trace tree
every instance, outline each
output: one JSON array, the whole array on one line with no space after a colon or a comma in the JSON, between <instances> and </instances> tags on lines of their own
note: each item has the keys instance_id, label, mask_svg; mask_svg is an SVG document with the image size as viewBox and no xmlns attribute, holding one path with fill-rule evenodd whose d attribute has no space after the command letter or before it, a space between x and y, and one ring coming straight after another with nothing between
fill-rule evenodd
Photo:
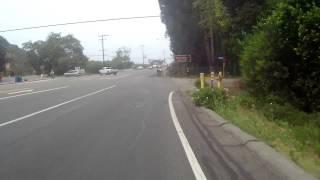
<instances>
[{"instance_id":1,"label":"tree","mask_svg":"<svg viewBox=\"0 0 320 180\"><path fill-rule=\"evenodd\" d=\"M162 21L166 25L167 31L167 35L169 35L171 42L171 49L174 54L185 54L192 55L192 64L196 67L200 66L205 68L208 64L207 58L208 59L205 47L206 46L205 42L204 44L205 34L203 30L199 24L199 14L194 11L192 3L193 3L193 0L159 0L160 7L161 11Z\"/></svg>"},{"instance_id":2,"label":"tree","mask_svg":"<svg viewBox=\"0 0 320 180\"><path fill-rule=\"evenodd\" d=\"M215 63L216 55L215 51L216 49L215 44L219 43L219 47L222 47L222 43L221 41L217 41L216 42L215 37L220 37L221 39L222 34L227 31L230 26L230 21L228 13L222 1L223 0L195 0L193 4L194 7L199 11L200 17L200 24L205 31L206 33L206 37L211 41L206 43L207 47L207 53L210 58L208 61L210 66L214 66L215 65L211 63ZM224 54L225 53L220 50L220 54Z\"/></svg>"},{"instance_id":3,"label":"tree","mask_svg":"<svg viewBox=\"0 0 320 180\"><path fill-rule=\"evenodd\" d=\"M27 52L28 61L36 71L37 73L49 73L52 69L58 74L62 74L68 70L77 66L81 67L85 67L87 61L88 61L87 57L83 53L83 48L79 40L71 35L63 36L59 33L52 33L47 37L46 41L37 41L33 43L29 42L23 44L23 47ZM43 72L41 67L43 67Z\"/></svg>"},{"instance_id":4,"label":"tree","mask_svg":"<svg viewBox=\"0 0 320 180\"><path fill-rule=\"evenodd\" d=\"M98 73L100 69L104 66L102 62L100 61L88 61L86 67L86 72L89 73Z\"/></svg>"},{"instance_id":5,"label":"tree","mask_svg":"<svg viewBox=\"0 0 320 180\"><path fill-rule=\"evenodd\" d=\"M40 52L43 52L40 50L43 45L44 42L42 41L37 41L33 43L30 41L22 44L23 48L26 52L27 56L27 60L28 62L36 72L38 74L42 73L41 67L43 63L43 62L40 56Z\"/></svg>"},{"instance_id":6,"label":"tree","mask_svg":"<svg viewBox=\"0 0 320 180\"><path fill-rule=\"evenodd\" d=\"M5 68L4 66L6 62L6 57L5 59L7 48L9 45L8 41L2 37L0 35L0 72L2 72L6 69Z\"/></svg>"},{"instance_id":7,"label":"tree","mask_svg":"<svg viewBox=\"0 0 320 180\"><path fill-rule=\"evenodd\" d=\"M7 49L6 58L6 62L10 63L10 67L9 71L14 73L15 74L21 74L19 75L26 74L30 74L33 72L33 68L31 66L27 61L27 56L26 52L22 49L15 45L10 45Z\"/></svg>"},{"instance_id":8,"label":"tree","mask_svg":"<svg viewBox=\"0 0 320 180\"><path fill-rule=\"evenodd\" d=\"M116 56L112 59L111 64L112 67L118 69L125 69L130 68L133 64L134 63L130 61L130 49L128 49L124 47L120 48L116 51Z\"/></svg>"},{"instance_id":9,"label":"tree","mask_svg":"<svg viewBox=\"0 0 320 180\"><path fill-rule=\"evenodd\" d=\"M249 36L243 46L243 51L241 55L241 64L244 77L250 87L256 92L263 95L272 93L284 99L299 108L308 112L320 110L320 51L319 47L320 39L320 28L319 24L320 20L320 2L315 0L292 0L281 2L278 4L272 14L263 19L253 34Z\"/></svg>"},{"instance_id":10,"label":"tree","mask_svg":"<svg viewBox=\"0 0 320 180\"><path fill-rule=\"evenodd\" d=\"M275 0L197 0L159 0L160 7L162 15L162 21L166 24L167 32L171 41L171 49L174 54L191 54L193 67L201 66L203 70L208 69L214 57L226 55L229 61L231 74L239 74L239 56L241 49L240 43L246 34L252 32L252 27L256 25L258 19L264 12L268 4L272 4Z\"/></svg>"}]
</instances>

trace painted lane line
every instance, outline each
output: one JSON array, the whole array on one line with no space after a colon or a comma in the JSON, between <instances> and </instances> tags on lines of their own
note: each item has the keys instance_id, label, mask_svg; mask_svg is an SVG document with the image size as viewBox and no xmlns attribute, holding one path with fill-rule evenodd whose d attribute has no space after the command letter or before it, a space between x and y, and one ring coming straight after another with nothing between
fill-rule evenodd
<instances>
[{"instance_id":1,"label":"painted lane line","mask_svg":"<svg viewBox=\"0 0 320 180\"><path fill-rule=\"evenodd\" d=\"M0 101L3 100L4 100L17 97L28 95L41 93L46 92L48 92L61 89L67 88L70 86L64 86L62 87L55 88L44 90L38 91L22 94L17 95L2 97L1 96Z\"/></svg>"},{"instance_id":2,"label":"painted lane line","mask_svg":"<svg viewBox=\"0 0 320 180\"><path fill-rule=\"evenodd\" d=\"M33 90L34 89L30 89L28 90L24 90L7 93L10 95L23 93L28 92L32 92Z\"/></svg>"},{"instance_id":3,"label":"painted lane line","mask_svg":"<svg viewBox=\"0 0 320 180\"><path fill-rule=\"evenodd\" d=\"M115 78L111 77L106 77L98 78L101 80L107 80L111 79L112 80L121 79L125 77L130 76L131 75L122 75L124 76L113 77Z\"/></svg>"},{"instance_id":4,"label":"painted lane line","mask_svg":"<svg viewBox=\"0 0 320 180\"><path fill-rule=\"evenodd\" d=\"M35 112L18 118L13 120L8 121L4 123L0 124L0 128L22 120L32 117L39 114L50 110L55 109L61 106L77 101L87 97L92 96L94 95L113 88L117 86L114 85L94 92L92 92L88 94L75 98L68 101L66 101L62 103L49 107Z\"/></svg>"},{"instance_id":5,"label":"painted lane line","mask_svg":"<svg viewBox=\"0 0 320 180\"><path fill-rule=\"evenodd\" d=\"M172 97L174 92L170 92L168 100L169 102L169 107L172 119L176 130L180 140L182 144L188 160L195 176L196 180L205 180L207 179L191 147L187 139L179 122L173 106Z\"/></svg>"}]
</instances>

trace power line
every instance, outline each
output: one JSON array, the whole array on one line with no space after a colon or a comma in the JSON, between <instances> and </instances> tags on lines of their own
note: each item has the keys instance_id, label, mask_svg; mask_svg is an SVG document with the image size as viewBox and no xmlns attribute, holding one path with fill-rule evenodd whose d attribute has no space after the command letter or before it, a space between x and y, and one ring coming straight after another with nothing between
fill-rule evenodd
<instances>
[{"instance_id":1,"label":"power line","mask_svg":"<svg viewBox=\"0 0 320 180\"><path fill-rule=\"evenodd\" d=\"M35 29L51 27L59 26L72 25L77 24L94 23L99 22L114 21L125 20L142 19L153 18L157 18L161 16L157 15L155 16L145 16L129 17L115 18L105 19L91 20L83 21L73 22L63 23L47 25L34 26L30 27L16 28L14 29L0 30L0 33L6 32L19 31L24 30Z\"/></svg>"}]
</instances>

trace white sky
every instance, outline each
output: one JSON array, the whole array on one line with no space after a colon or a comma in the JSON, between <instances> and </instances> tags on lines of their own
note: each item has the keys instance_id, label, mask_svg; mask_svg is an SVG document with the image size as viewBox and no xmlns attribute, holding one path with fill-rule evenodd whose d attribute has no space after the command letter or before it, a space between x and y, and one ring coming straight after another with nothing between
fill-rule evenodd
<instances>
[{"instance_id":1,"label":"white sky","mask_svg":"<svg viewBox=\"0 0 320 180\"><path fill-rule=\"evenodd\" d=\"M81 41L86 55L91 59L98 60L102 60L101 44L98 35L105 34L111 35L105 40L105 47L107 55L105 59L109 59L113 56L116 49L124 46L131 49L131 57L134 62L138 63L142 63L142 54L141 45L144 45L145 54L147 58L154 59L163 58L164 54L168 59L171 53L169 46L169 40L165 38L165 25L161 23L160 18L153 18L149 19L128 20L72 25L20 31L0 33L0 35L7 39L10 43L19 45L21 48L21 44L28 41L45 40L47 36L50 32L61 32L63 35L72 34ZM89 20L137 16L160 15L158 0L63 0L56 0L52 1L44 0L6 0L1 2L0 11L0 30L42 25L70 22Z\"/></svg>"}]
</instances>

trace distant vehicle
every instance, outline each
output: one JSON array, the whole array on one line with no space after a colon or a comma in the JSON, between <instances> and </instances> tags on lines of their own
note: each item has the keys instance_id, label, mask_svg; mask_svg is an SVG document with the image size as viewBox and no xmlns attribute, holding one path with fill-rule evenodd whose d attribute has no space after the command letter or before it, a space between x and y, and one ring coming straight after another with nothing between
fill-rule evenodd
<instances>
[{"instance_id":1,"label":"distant vehicle","mask_svg":"<svg viewBox=\"0 0 320 180\"><path fill-rule=\"evenodd\" d=\"M162 76L163 75L163 71L161 67L157 67L157 76Z\"/></svg>"},{"instance_id":2,"label":"distant vehicle","mask_svg":"<svg viewBox=\"0 0 320 180\"><path fill-rule=\"evenodd\" d=\"M151 66L149 66L148 69L153 69L153 67Z\"/></svg>"},{"instance_id":3,"label":"distant vehicle","mask_svg":"<svg viewBox=\"0 0 320 180\"><path fill-rule=\"evenodd\" d=\"M159 65L156 64L152 65L152 68L157 68L158 66Z\"/></svg>"},{"instance_id":4,"label":"distant vehicle","mask_svg":"<svg viewBox=\"0 0 320 180\"><path fill-rule=\"evenodd\" d=\"M65 74L64 72L64 76L68 77L71 76L80 76L81 74L82 73L78 70L71 70L67 71Z\"/></svg>"},{"instance_id":5,"label":"distant vehicle","mask_svg":"<svg viewBox=\"0 0 320 180\"><path fill-rule=\"evenodd\" d=\"M140 70L145 68L142 66L138 66L136 69Z\"/></svg>"},{"instance_id":6,"label":"distant vehicle","mask_svg":"<svg viewBox=\"0 0 320 180\"><path fill-rule=\"evenodd\" d=\"M119 70L113 69L110 67L103 67L103 68L99 70L99 73L102 75L111 75L109 74L117 75L118 71Z\"/></svg>"}]
</instances>

